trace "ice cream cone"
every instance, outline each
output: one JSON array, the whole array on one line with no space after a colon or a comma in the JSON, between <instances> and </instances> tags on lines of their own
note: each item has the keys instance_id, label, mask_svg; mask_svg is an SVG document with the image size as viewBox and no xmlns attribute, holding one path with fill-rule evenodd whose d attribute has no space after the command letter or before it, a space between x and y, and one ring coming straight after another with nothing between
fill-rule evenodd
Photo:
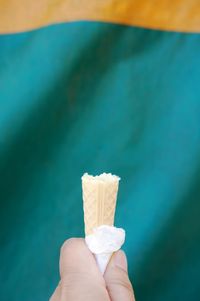
<instances>
[{"instance_id":1,"label":"ice cream cone","mask_svg":"<svg viewBox=\"0 0 200 301\"><path fill-rule=\"evenodd\" d=\"M85 173L82 177L83 202L84 215L85 231L85 235L89 235L92 234L94 228L103 225L113 226L118 188L120 177L116 176L109 173L109 174L104 173L98 176L92 176Z\"/></svg>"}]
</instances>

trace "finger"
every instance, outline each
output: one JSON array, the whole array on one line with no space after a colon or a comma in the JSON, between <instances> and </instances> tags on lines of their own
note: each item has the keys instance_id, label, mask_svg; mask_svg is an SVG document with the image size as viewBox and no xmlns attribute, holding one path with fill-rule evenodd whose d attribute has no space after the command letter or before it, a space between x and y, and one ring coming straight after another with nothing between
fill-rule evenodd
<instances>
[{"instance_id":1,"label":"finger","mask_svg":"<svg viewBox=\"0 0 200 301\"><path fill-rule=\"evenodd\" d=\"M61 293L61 288L60 283L59 283L50 299L48 300L51 301L60 301Z\"/></svg>"},{"instance_id":2,"label":"finger","mask_svg":"<svg viewBox=\"0 0 200 301\"><path fill-rule=\"evenodd\" d=\"M61 249L60 262L61 288L61 301L86 301L110 301L106 288L105 281L98 269L96 262L93 256L87 247L83 239L78 239L74 238L66 241Z\"/></svg>"},{"instance_id":3,"label":"finger","mask_svg":"<svg viewBox=\"0 0 200 301\"><path fill-rule=\"evenodd\" d=\"M127 260L124 252L120 250L113 255L109 264L107 268L104 276L106 283L108 292L110 297L112 301L135 301L133 290L131 283L128 277L127 270Z\"/></svg>"}]
</instances>

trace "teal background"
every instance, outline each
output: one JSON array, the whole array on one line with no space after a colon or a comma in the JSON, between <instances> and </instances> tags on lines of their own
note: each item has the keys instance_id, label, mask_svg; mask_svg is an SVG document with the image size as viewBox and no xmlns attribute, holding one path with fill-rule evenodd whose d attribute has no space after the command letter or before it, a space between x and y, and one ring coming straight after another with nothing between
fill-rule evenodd
<instances>
[{"instance_id":1,"label":"teal background","mask_svg":"<svg viewBox=\"0 0 200 301\"><path fill-rule=\"evenodd\" d=\"M121 177L115 225L125 228L127 235L124 247L128 257L130 278L134 286L137 301L177 301L200 300L200 190L199 186L200 172L200 35L166 32L94 22L79 22L52 26L25 33L0 36L0 240L0 300L5 301L39 301L48 300L59 279L58 269L59 249L65 238L84 235L80 177L85 172L93 173L112 172Z\"/></svg>"}]
</instances>

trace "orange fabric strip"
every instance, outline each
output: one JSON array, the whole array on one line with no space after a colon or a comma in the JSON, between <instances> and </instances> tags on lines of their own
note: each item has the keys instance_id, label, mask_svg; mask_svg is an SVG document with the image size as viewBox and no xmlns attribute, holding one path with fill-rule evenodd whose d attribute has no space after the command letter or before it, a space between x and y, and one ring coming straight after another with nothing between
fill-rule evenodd
<instances>
[{"instance_id":1,"label":"orange fabric strip","mask_svg":"<svg viewBox=\"0 0 200 301\"><path fill-rule=\"evenodd\" d=\"M36 0L0 0L0 33L10 33L30 30L54 23L86 20L108 22L134 26L138 26L148 28L174 31L193 32L200 32L200 4L199 0L143 0Z\"/></svg>"}]
</instances>

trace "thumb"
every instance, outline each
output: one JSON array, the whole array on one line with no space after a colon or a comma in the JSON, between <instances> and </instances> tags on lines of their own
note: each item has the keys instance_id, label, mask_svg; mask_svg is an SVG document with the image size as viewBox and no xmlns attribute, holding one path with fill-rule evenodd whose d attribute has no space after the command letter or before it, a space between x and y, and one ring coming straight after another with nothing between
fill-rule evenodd
<instances>
[{"instance_id":1,"label":"thumb","mask_svg":"<svg viewBox=\"0 0 200 301\"><path fill-rule=\"evenodd\" d=\"M113 255L104 275L104 277L109 295L112 301L135 301L133 290L131 283L128 276L127 269L127 261L125 253L121 250L119 250Z\"/></svg>"},{"instance_id":2,"label":"thumb","mask_svg":"<svg viewBox=\"0 0 200 301\"><path fill-rule=\"evenodd\" d=\"M109 297L106 288L105 281L98 269L94 257L89 250L86 245L83 239L74 238L66 241L61 249L60 262L60 275L61 277L59 293L60 295L58 300L67 301L103 301L109 301Z\"/></svg>"}]
</instances>

